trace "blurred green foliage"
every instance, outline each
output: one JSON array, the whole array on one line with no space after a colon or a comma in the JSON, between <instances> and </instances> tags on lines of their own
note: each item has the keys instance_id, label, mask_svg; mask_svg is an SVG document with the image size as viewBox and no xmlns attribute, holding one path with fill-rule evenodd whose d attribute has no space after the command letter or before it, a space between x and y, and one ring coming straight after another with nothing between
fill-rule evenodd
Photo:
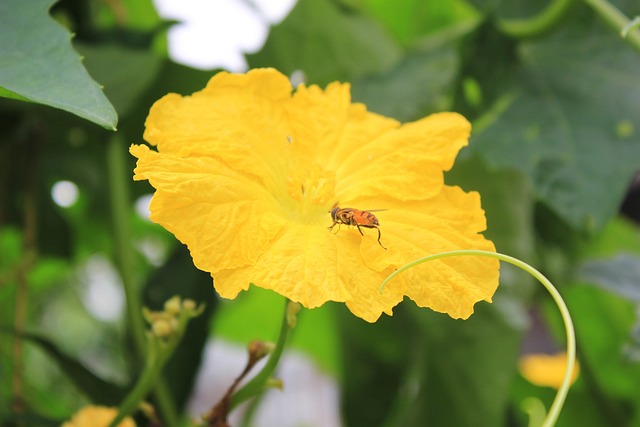
<instances>
[{"instance_id":1,"label":"blurred green foliage","mask_svg":"<svg viewBox=\"0 0 640 427\"><path fill-rule=\"evenodd\" d=\"M532 263L555 283L566 298L576 325L581 375L570 393L558 426L640 426L640 231L640 193L632 178L640 169L640 50L633 42L634 29L623 40L590 5L602 2L468 0L300 0L285 20L271 28L265 46L246 57L250 67L274 67L287 74L301 71L310 85L349 80L354 100L366 103L369 109L407 122L436 111L453 110L463 113L475 124L469 148L464 150L446 181L481 193L490 236L500 251ZM129 314L105 321L86 311L86 266L99 255L151 309L174 294L207 302L207 314L195 320L166 371L165 384L179 415L191 391L205 341L214 335L243 345L252 338L275 340L281 309L280 298L255 288L232 303L218 304L209 276L195 269L185 249L167 232L136 214L136 200L152 192L149 186L129 180L135 161L126 154L128 144L141 142L145 117L152 103L167 92L188 94L202 88L215 71L200 71L173 62L166 56L166 29L173 23L160 20L150 0L29 1L0 0L0 111L0 403L0 425L56 425L89 400L106 404L117 403L140 371ZM339 383L344 426L524 426L528 423L519 403L532 395L549 406L555 392L531 385L517 373L517 361L522 350L563 348L561 320L550 300L529 278L503 265L501 284L493 304L478 304L476 313L464 323L405 303L375 324L366 324L334 304L302 314L291 343ZM52 186L63 179L76 183L78 201L70 207L59 206L51 199ZM640 13L637 1L612 2L630 19ZM532 333L530 313L540 317L544 339ZM109 151L114 145L127 170L118 169ZM114 221L125 222L130 233L124 237ZM16 330L31 333L22 341L16 338Z\"/></svg>"}]
</instances>

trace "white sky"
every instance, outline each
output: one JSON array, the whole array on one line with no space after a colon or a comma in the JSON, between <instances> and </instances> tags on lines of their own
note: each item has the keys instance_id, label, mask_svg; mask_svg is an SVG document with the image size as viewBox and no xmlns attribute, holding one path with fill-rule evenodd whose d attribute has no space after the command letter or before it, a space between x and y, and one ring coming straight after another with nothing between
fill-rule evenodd
<instances>
[{"instance_id":1,"label":"white sky","mask_svg":"<svg viewBox=\"0 0 640 427\"><path fill-rule=\"evenodd\" d=\"M247 64L242 53L251 53L259 50L267 38L269 26L276 24L286 17L295 4L297 0L153 0L158 12L163 18L176 20L182 22L170 28L168 33L169 43L169 55L174 61L197 68L204 69L222 68L236 72L246 71Z\"/></svg>"}]
</instances>

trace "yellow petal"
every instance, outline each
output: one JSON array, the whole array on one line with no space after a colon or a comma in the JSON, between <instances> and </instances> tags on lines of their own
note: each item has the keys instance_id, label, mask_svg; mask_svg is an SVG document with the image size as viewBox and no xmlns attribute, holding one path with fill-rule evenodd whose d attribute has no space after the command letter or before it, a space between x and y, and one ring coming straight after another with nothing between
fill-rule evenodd
<instances>
[{"instance_id":1,"label":"yellow petal","mask_svg":"<svg viewBox=\"0 0 640 427\"><path fill-rule=\"evenodd\" d=\"M478 193L466 193L457 187L445 186L437 196L422 202L409 202L392 204L393 200L385 200L388 210L378 213L383 244L389 249L386 253L381 253L371 244L362 244L363 256L371 267L378 270L386 269L389 264L399 267L425 256L448 251L466 249L476 249L495 251L494 245L479 233L485 229L486 225ZM499 261L479 256L460 256L426 262L406 271L402 275L407 284L406 293L418 306L431 308L435 311L446 313L455 318L468 318L473 312L474 303L484 300L489 302L498 285ZM374 203L372 200L361 203Z\"/></svg>"},{"instance_id":2,"label":"yellow petal","mask_svg":"<svg viewBox=\"0 0 640 427\"><path fill-rule=\"evenodd\" d=\"M214 275L215 287L222 297L233 298L242 290L248 289L250 283L263 288L272 290L308 308L318 307L328 301L344 302L355 315L371 322L377 320L383 311L391 315L392 308L403 299L403 288L395 286L382 295L378 292L378 286L387 275L391 273L392 269L381 272L374 271L366 266L360 254L357 235L349 233L332 234L325 227L319 228L315 226L294 224L287 227L251 269L226 270Z\"/></svg>"},{"instance_id":3,"label":"yellow petal","mask_svg":"<svg viewBox=\"0 0 640 427\"><path fill-rule=\"evenodd\" d=\"M254 177L267 186L272 187L285 160L281 154L287 145L291 129L285 110L286 101L291 95L291 85L286 77L272 69L252 70L245 75L231 74L224 72L215 75L204 90L187 97L170 94L157 101L152 107L146 122L145 138L150 144L158 146L159 152L183 157L192 156L205 156L218 158L238 172Z\"/></svg>"},{"instance_id":4,"label":"yellow petal","mask_svg":"<svg viewBox=\"0 0 640 427\"><path fill-rule=\"evenodd\" d=\"M455 113L439 113L389 131L367 142L353 148L350 155L346 156L337 171L337 178L340 183L335 190L341 203L360 197L393 197L403 201L425 199L438 193L443 184L443 172L450 169L459 150L466 145L470 131L470 123L460 115Z\"/></svg>"},{"instance_id":5,"label":"yellow petal","mask_svg":"<svg viewBox=\"0 0 640 427\"><path fill-rule=\"evenodd\" d=\"M151 219L163 226L189 247L196 266L202 270L211 272L253 264L285 223L279 212L280 207L270 192L250 179L230 169L215 159L207 157L182 158L153 152L147 146L134 146L129 150L139 158L133 179L147 179L157 190L150 203Z\"/></svg>"},{"instance_id":6,"label":"yellow petal","mask_svg":"<svg viewBox=\"0 0 640 427\"><path fill-rule=\"evenodd\" d=\"M530 382L536 385L550 387L558 389L561 385L567 370L567 356L566 351L552 355L546 354L529 354L522 357L519 362L519 369L522 376ZM579 365L576 360L572 374L571 383L575 382L579 374Z\"/></svg>"},{"instance_id":7,"label":"yellow petal","mask_svg":"<svg viewBox=\"0 0 640 427\"><path fill-rule=\"evenodd\" d=\"M82 408L73 416L71 420L64 423L61 427L108 427L113 420L117 415L118 411L117 408L113 408L97 406L87 406ZM131 418L127 417L118 424L118 427L135 427L135 424Z\"/></svg>"},{"instance_id":8,"label":"yellow petal","mask_svg":"<svg viewBox=\"0 0 640 427\"><path fill-rule=\"evenodd\" d=\"M331 83L324 91L315 85L307 87L300 85L287 107L287 113L293 127L292 140L292 145L301 147L300 157L307 156L330 170L336 170L354 150L389 130L398 127L399 123L395 120L368 112L363 104L351 104L350 84Z\"/></svg>"}]
</instances>

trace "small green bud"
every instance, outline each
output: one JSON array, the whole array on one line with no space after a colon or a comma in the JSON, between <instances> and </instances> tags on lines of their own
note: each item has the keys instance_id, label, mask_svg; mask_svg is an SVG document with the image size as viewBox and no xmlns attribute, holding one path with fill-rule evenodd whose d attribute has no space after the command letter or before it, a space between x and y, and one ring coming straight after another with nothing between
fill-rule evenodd
<instances>
[{"instance_id":1,"label":"small green bud","mask_svg":"<svg viewBox=\"0 0 640 427\"><path fill-rule=\"evenodd\" d=\"M190 299L185 299L182 303L182 307L186 310L190 311L194 311L196 307L196 303L194 300Z\"/></svg>"},{"instance_id":2,"label":"small green bud","mask_svg":"<svg viewBox=\"0 0 640 427\"><path fill-rule=\"evenodd\" d=\"M166 337L172 334L175 330L170 323L166 320L162 319L157 319L152 324L152 329L154 334L158 337Z\"/></svg>"},{"instance_id":3,"label":"small green bud","mask_svg":"<svg viewBox=\"0 0 640 427\"><path fill-rule=\"evenodd\" d=\"M181 310L181 305L182 307L181 301L179 296L175 296L167 300L164 304L164 310L168 313L175 315L177 315Z\"/></svg>"}]
</instances>

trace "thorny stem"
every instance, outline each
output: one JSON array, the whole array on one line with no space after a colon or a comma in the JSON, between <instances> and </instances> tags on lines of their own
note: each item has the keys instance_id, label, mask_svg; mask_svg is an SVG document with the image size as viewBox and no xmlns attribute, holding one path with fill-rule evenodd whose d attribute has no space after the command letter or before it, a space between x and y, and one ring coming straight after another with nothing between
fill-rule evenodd
<instances>
[{"instance_id":1,"label":"thorny stem","mask_svg":"<svg viewBox=\"0 0 640 427\"><path fill-rule=\"evenodd\" d=\"M549 280L540 272L528 264L516 258L506 255L498 253L480 250L459 250L457 251L445 252L424 257L407 264L395 271L386 278L380 287L381 294L387 283L399 274L413 267L425 262L433 260L456 256L483 256L497 259L511 264L525 271L537 279L547 290L554 300L560 311L564 322L566 334L567 356L567 369L561 386L559 389L547 415L541 427L551 427L555 425L569 390L575 363L576 349L575 333L572 320L566 304L557 290Z\"/></svg>"}]
</instances>

